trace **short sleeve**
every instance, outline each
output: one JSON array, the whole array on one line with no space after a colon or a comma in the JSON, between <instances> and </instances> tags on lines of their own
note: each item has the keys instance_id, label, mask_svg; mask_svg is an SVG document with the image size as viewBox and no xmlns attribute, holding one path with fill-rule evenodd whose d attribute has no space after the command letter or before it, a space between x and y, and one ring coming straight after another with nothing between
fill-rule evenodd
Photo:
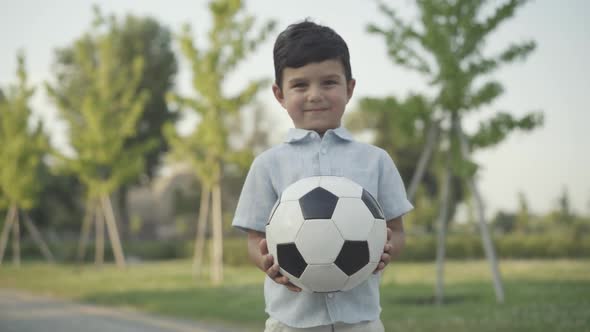
<instances>
[{"instance_id":1,"label":"short sleeve","mask_svg":"<svg viewBox=\"0 0 590 332\"><path fill-rule=\"evenodd\" d=\"M405 187L402 179L391 157L383 150L381 150L380 161L379 188L379 194L378 192L379 202L383 209L387 221L401 216L412 210L413 206L407 198Z\"/></svg>"},{"instance_id":2,"label":"short sleeve","mask_svg":"<svg viewBox=\"0 0 590 332\"><path fill-rule=\"evenodd\" d=\"M259 156L252 164L243 186L237 206L232 224L235 227L246 231L253 230L261 232L265 232L265 226L273 206L278 197L272 185L270 172L265 165L264 159Z\"/></svg>"}]
</instances>

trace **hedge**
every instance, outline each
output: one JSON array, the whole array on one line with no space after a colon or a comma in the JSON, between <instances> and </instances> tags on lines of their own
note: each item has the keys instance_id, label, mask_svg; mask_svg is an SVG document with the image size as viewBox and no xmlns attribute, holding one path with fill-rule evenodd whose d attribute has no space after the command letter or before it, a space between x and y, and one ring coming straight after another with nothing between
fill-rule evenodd
<instances>
[{"instance_id":1,"label":"hedge","mask_svg":"<svg viewBox=\"0 0 590 332\"><path fill-rule=\"evenodd\" d=\"M547 234L526 235L522 234L510 234L494 237L494 243L498 257L523 259L530 258L590 258L590 238L577 239L566 236L554 236ZM161 241L131 241L123 244L126 257L140 261L188 258L193 255L193 241ZM446 241L446 257L452 259L479 259L485 257L481 241L477 235L471 234L451 234ZM406 235L406 247L399 259L406 261L430 261L436 258L436 234L426 235ZM235 237L227 237L224 241L224 263L235 266L250 264L247 254L247 244L245 235ZM50 243L51 250L59 262L75 262L77 250L77 242ZM35 244L25 240L21 245L21 254L24 260L34 260L43 259ZM85 261L90 261L94 259L94 248L91 243L87 249ZM113 255L107 242L105 248L105 260L112 260ZM7 245L4 261L11 260L11 246ZM209 256L207 245L204 259L206 263Z\"/></svg>"}]
</instances>

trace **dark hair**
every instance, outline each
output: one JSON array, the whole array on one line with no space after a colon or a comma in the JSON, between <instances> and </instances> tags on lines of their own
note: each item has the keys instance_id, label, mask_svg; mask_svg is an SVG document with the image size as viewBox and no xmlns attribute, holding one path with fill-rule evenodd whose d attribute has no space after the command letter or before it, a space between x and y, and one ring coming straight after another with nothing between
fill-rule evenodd
<instances>
[{"instance_id":1,"label":"dark hair","mask_svg":"<svg viewBox=\"0 0 590 332\"><path fill-rule=\"evenodd\" d=\"M275 83L282 89L283 70L287 67L298 68L313 62L319 62L331 59L337 59L341 61L343 65L346 79L348 81L352 80L349 51L345 41L333 29L307 20L302 22L289 25L286 29L279 34L275 42L273 51L275 74Z\"/></svg>"}]
</instances>

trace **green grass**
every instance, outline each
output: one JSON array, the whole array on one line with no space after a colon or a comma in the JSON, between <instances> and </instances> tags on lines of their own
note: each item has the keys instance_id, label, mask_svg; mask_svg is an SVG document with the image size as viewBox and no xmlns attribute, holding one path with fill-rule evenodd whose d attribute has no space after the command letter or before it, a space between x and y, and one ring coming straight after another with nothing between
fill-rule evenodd
<instances>
[{"instance_id":1,"label":"green grass","mask_svg":"<svg viewBox=\"0 0 590 332\"><path fill-rule=\"evenodd\" d=\"M590 260L542 260L520 261L502 261L501 266L507 301L503 304L496 303L486 261L454 261L446 264L445 303L441 307L433 304L435 272L433 263L394 263L385 271L382 284L382 319L388 331L590 331ZM6 263L0 269L0 288L12 288L90 303L113 306L131 307L144 311L214 323L247 327L261 331L265 317L262 290L263 274L253 268L226 268L224 286L214 287L205 278L192 280L189 260L178 261L138 264L121 270L109 265L103 267L63 265L54 266L37 263L28 263L17 269Z\"/></svg>"}]
</instances>

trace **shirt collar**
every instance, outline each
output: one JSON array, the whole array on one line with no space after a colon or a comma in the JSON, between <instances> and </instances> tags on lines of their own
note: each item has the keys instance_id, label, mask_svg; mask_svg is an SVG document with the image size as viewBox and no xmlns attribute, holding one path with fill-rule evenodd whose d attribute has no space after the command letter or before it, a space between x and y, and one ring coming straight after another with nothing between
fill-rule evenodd
<instances>
[{"instance_id":1,"label":"shirt collar","mask_svg":"<svg viewBox=\"0 0 590 332\"><path fill-rule=\"evenodd\" d=\"M311 130L307 130L299 128L290 128L288 132L287 137L285 140L286 143L292 143L304 140L315 132ZM353 138L349 131L343 127L337 127L339 128L327 130L324 136L328 135L333 134L344 140L351 141L353 140Z\"/></svg>"}]
</instances>

